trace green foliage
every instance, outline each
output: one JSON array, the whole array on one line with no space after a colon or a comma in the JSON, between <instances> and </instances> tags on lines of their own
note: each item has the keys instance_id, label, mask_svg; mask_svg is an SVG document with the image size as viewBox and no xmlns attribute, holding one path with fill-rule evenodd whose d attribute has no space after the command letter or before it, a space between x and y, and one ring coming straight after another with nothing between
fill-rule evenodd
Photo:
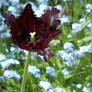
<instances>
[{"instance_id":1,"label":"green foliage","mask_svg":"<svg viewBox=\"0 0 92 92\"><path fill-rule=\"evenodd\" d=\"M79 46L87 45L90 43L92 43L92 31L89 30L86 26L86 25L92 21L92 13L88 14L86 12L85 7L87 3L91 3L92 5L92 0L83 0L83 3L80 2L80 0L72 0L65 2L62 0L48 0L48 5L53 6L54 6L58 4L62 5L65 10L64 12L68 17L69 15L70 23L68 24L62 24L58 26L58 30L59 28L62 32L62 33L49 43L51 47L51 53L52 51L55 55L48 60L48 62L44 62L39 56L35 56L34 60L33 58L30 65L35 66L41 70L41 75L39 78L35 78L33 74L29 73L28 72L26 84L26 88L25 92L44 92L44 90L39 87L39 82L42 80L47 80L47 78L52 85L52 88L58 87L63 88L69 92L73 92L71 91L76 90L76 92L83 92L83 87L88 87L92 89L92 53L85 53L83 57L79 59L77 57L76 60L77 63L71 67L70 67L63 63L67 61L63 61L62 58L57 57L56 54L59 50L64 50L63 46L65 42L72 42L74 45L74 49L79 49ZM26 57L25 53L23 51L19 51L18 47L17 47L13 45L8 37L2 38L0 36L0 54L3 54L7 56L7 59L11 58L11 56L14 52L15 59L19 60L21 64L17 65L12 65L7 68L8 69L13 69L17 71L22 77L24 68L25 59L22 58ZM20 88L22 80L23 79L17 80L13 78L10 79L0 80L0 92L20 92ZM82 26L82 31L77 33L76 34L71 32L71 27L72 23L78 23L80 18L82 18L82 17L86 18L86 21L81 24ZM54 76L53 77L48 74L46 74L46 67L47 67L50 66L54 68L55 69L56 75ZM70 74L65 76L62 72L61 72L64 68L72 72ZM80 89L75 86L72 86L72 84L78 85L76 84L82 84L82 86ZM39 5L37 1L38 0L29 0L33 2L38 6ZM4 75L3 74L3 72L1 66L0 67L0 76ZM3 33L7 31L8 28L4 30L3 29L2 33L0 31L0 34L3 34ZM25 0L20 0L20 3L24 3L28 1ZM70 39L67 38L68 34L72 35L72 38ZM10 48L13 47L15 48L15 51L11 51ZM5 11L7 7L3 6L3 10ZM6 46L6 47L4 46L5 44ZM7 51L8 49L8 53Z\"/></svg>"}]
</instances>

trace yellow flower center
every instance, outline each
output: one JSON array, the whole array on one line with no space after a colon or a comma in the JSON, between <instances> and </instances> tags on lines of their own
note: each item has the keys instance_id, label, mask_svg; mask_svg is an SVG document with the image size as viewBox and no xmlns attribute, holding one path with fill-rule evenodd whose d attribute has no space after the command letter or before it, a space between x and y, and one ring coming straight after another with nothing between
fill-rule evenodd
<instances>
[{"instance_id":1,"label":"yellow flower center","mask_svg":"<svg viewBox=\"0 0 92 92\"><path fill-rule=\"evenodd\" d=\"M32 32L32 34L30 31L30 39L31 41L29 42L33 43L35 40L35 38L36 32Z\"/></svg>"}]
</instances>

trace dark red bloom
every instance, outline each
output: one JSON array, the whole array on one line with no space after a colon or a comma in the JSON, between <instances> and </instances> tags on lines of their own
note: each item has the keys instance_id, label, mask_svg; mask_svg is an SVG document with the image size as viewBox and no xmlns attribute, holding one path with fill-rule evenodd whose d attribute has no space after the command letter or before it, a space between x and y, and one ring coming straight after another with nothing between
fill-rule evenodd
<instances>
[{"instance_id":1,"label":"dark red bloom","mask_svg":"<svg viewBox=\"0 0 92 92\"><path fill-rule=\"evenodd\" d=\"M11 38L12 42L16 45L25 50L36 52L41 55L45 56L47 53L45 49L49 47L48 45L50 41L54 38L59 34L62 32L56 28L60 24L60 20L57 19L61 16L61 14L60 10L59 10L55 8L49 9L48 7L48 9L43 12L45 12L44 15L39 18L35 16L31 6L30 4L27 4L24 10L21 14L20 16L15 17L14 15L10 14L9 14L5 12L2 13L5 19L5 23L10 27L11 31L10 30ZM30 33L34 33L33 32L37 33L35 35L35 41L31 42L32 38L31 40Z\"/></svg>"}]
</instances>

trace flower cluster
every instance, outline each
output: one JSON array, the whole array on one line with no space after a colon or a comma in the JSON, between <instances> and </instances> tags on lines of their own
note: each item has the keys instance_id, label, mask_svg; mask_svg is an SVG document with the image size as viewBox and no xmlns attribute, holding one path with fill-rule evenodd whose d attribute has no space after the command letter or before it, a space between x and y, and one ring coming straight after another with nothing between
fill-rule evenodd
<instances>
[{"instance_id":1,"label":"flower cluster","mask_svg":"<svg viewBox=\"0 0 92 92\"><path fill-rule=\"evenodd\" d=\"M63 50L59 51L55 54L60 57L61 57L63 61L67 61L66 62L62 62L65 64L71 67L72 65L76 64L76 62L74 56L73 57L72 53L68 53Z\"/></svg>"},{"instance_id":2,"label":"flower cluster","mask_svg":"<svg viewBox=\"0 0 92 92\"><path fill-rule=\"evenodd\" d=\"M19 79L17 80L21 79L20 75L14 70L8 70L4 71L3 77L4 76L8 79L12 78Z\"/></svg>"},{"instance_id":3,"label":"flower cluster","mask_svg":"<svg viewBox=\"0 0 92 92\"><path fill-rule=\"evenodd\" d=\"M82 28L81 24L79 23L73 23L72 26L72 31L75 33L80 32Z\"/></svg>"},{"instance_id":4,"label":"flower cluster","mask_svg":"<svg viewBox=\"0 0 92 92\"><path fill-rule=\"evenodd\" d=\"M63 69L62 72L64 75L68 75L72 72L67 70L68 69Z\"/></svg>"},{"instance_id":5,"label":"flower cluster","mask_svg":"<svg viewBox=\"0 0 92 92\"><path fill-rule=\"evenodd\" d=\"M48 90L51 88L51 83L47 81L40 81L39 86L43 88L43 89L47 91Z\"/></svg>"},{"instance_id":6,"label":"flower cluster","mask_svg":"<svg viewBox=\"0 0 92 92\"><path fill-rule=\"evenodd\" d=\"M86 21L86 19L84 18L80 18L79 21L81 23Z\"/></svg>"},{"instance_id":7,"label":"flower cluster","mask_svg":"<svg viewBox=\"0 0 92 92\"><path fill-rule=\"evenodd\" d=\"M69 16L63 15L60 19L63 25L65 23L70 23L70 21L68 17Z\"/></svg>"},{"instance_id":8,"label":"flower cluster","mask_svg":"<svg viewBox=\"0 0 92 92\"><path fill-rule=\"evenodd\" d=\"M83 92L91 92L92 90L90 88L84 87L83 90Z\"/></svg>"},{"instance_id":9,"label":"flower cluster","mask_svg":"<svg viewBox=\"0 0 92 92\"><path fill-rule=\"evenodd\" d=\"M17 60L13 59L7 59L9 60L2 61L0 64L1 65L3 69L7 68L11 65L16 65L21 63Z\"/></svg>"},{"instance_id":10,"label":"flower cluster","mask_svg":"<svg viewBox=\"0 0 92 92\"><path fill-rule=\"evenodd\" d=\"M61 88L53 88L55 89L50 89L49 92L67 92L67 91Z\"/></svg>"},{"instance_id":11,"label":"flower cluster","mask_svg":"<svg viewBox=\"0 0 92 92\"><path fill-rule=\"evenodd\" d=\"M0 61L6 60L6 56L2 54L0 54Z\"/></svg>"},{"instance_id":12,"label":"flower cluster","mask_svg":"<svg viewBox=\"0 0 92 92\"><path fill-rule=\"evenodd\" d=\"M28 72L32 73L36 78L39 77L40 77L40 69L39 69L34 66L30 66L29 64L28 71Z\"/></svg>"},{"instance_id":13,"label":"flower cluster","mask_svg":"<svg viewBox=\"0 0 92 92\"><path fill-rule=\"evenodd\" d=\"M74 50L73 49L74 45L72 43L68 42L67 41L64 45L64 49L66 52L70 52Z\"/></svg>"},{"instance_id":14,"label":"flower cluster","mask_svg":"<svg viewBox=\"0 0 92 92\"><path fill-rule=\"evenodd\" d=\"M88 13L92 12L92 4L87 4L86 7L86 12Z\"/></svg>"},{"instance_id":15,"label":"flower cluster","mask_svg":"<svg viewBox=\"0 0 92 92\"><path fill-rule=\"evenodd\" d=\"M92 22L91 22L87 24L87 28L89 28L92 32Z\"/></svg>"},{"instance_id":16,"label":"flower cluster","mask_svg":"<svg viewBox=\"0 0 92 92\"><path fill-rule=\"evenodd\" d=\"M4 80L4 76L0 76L0 80Z\"/></svg>"},{"instance_id":17,"label":"flower cluster","mask_svg":"<svg viewBox=\"0 0 92 92\"><path fill-rule=\"evenodd\" d=\"M55 76L55 71L53 67L48 66L47 68L46 66L46 73L52 75L50 76Z\"/></svg>"},{"instance_id":18,"label":"flower cluster","mask_svg":"<svg viewBox=\"0 0 92 92\"><path fill-rule=\"evenodd\" d=\"M62 58L63 61L67 61L68 62L64 62L62 63L69 65L67 66L71 66L75 64L76 64L76 62L75 58L81 58L85 55L83 54L87 52L88 53L92 53L92 43L91 43L86 46L80 46L78 51L78 49L75 49L74 51L73 46L75 46L71 43L67 42L64 44L64 50L58 51L56 54L57 56Z\"/></svg>"}]
</instances>

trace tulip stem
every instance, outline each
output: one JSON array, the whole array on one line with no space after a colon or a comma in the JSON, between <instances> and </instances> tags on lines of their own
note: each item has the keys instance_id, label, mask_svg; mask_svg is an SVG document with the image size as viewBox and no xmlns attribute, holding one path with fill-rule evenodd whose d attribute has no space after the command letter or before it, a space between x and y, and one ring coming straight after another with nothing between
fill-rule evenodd
<instances>
[{"instance_id":1,"label":"tulip stem","mask_svg":"<svg viewBox=\"0 0 92 92\"><path fill-rule=\"evenodd\" d=\"M32 53L28 52L27 59L25 63L24 72L22 82L21 88L21 92L25 92L25 88L26 80L28 69L28 68L30 61L30 56L31 54Z\"/></svg>"}]
</instances>

